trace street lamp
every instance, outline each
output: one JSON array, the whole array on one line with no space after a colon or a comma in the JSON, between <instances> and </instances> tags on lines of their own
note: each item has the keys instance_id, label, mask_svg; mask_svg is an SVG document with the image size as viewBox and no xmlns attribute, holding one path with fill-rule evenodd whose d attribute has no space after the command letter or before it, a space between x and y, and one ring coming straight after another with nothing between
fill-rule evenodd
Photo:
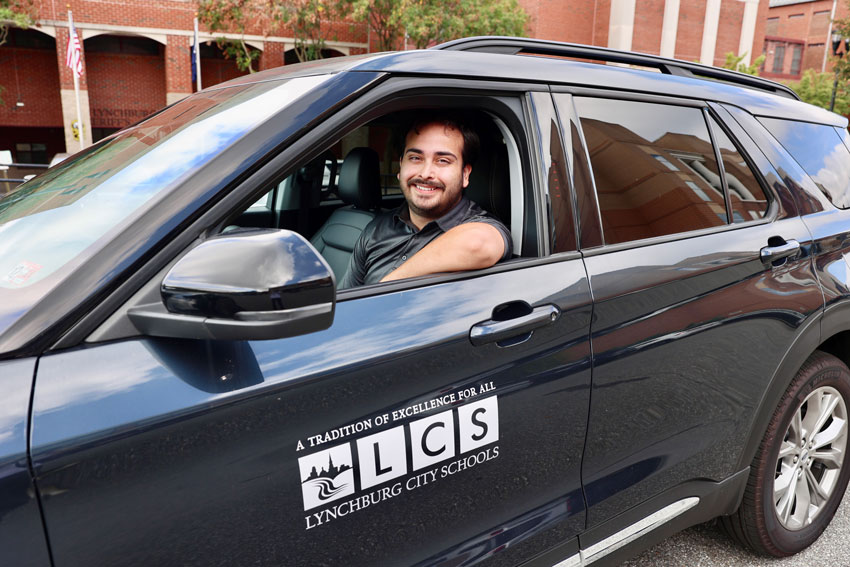
<instances>
[{"instance_id":1,"label":"street lamp","mask_svg":"<svg viewBox=\"0 0 850 567\"><path fill-rule=\"evenodd\" d=\"M850 51L850 39L842 37L841 33L836 30L831 34L832 52L833 56L837 56L840 60L844 54ZM829 110L833 112L839 76L839 66L835 65L835 77L832 92L830 106ZM841 53L838 50L843 40L844 44L844 49Z\"/></svg>"}]
</instances>

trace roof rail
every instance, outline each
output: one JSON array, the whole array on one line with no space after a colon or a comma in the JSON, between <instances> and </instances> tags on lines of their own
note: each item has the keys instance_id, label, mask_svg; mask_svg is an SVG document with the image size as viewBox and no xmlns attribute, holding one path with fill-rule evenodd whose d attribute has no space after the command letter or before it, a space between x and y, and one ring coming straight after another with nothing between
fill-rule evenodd
<instances>
[{"instance_id":1,"label":"roof rail","mask_svg":"<svg viewBox=\"0 0 850 567\"><path fill-rule=\"evenodd\" d=\"M790 88L782 84L758 77L726 69L646 54L624 51L601 47L525 38L494 36L482 36L459 39L436 45L430 49L465 51L474 51L504 54L523 54L581 58L654 68L665 74L696 78L707 78L751 88L794 99L800 100L799 96Z\"/></svg>"}]
</instances>

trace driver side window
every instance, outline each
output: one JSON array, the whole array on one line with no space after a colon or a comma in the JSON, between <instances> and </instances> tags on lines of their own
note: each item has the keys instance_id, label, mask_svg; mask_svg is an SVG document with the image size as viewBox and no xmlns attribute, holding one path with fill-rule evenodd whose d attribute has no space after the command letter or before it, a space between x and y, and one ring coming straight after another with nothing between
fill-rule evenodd
<instances>
[{"instance_id":1,"label":"driver side window","mask_svg":"<svg viewBox=\"0 0 850 567\"><path fill-rule=\"evenodd\" d=\"M246 227L281 228L296 231L309 240L332 268L338 284L344 279L354 248L364 229L375 217L398 210L405 202L399 179L403 130L422 110L388 114L350 131L330 146L297 166L248 207L228 221L226 231ZM474 126L482 142L478 159L473 168L464 194L510 228L512 205L510 182L512 165L518 168L518 159L508 159L509 145L503 134L507 129L483 111L464 109L463 114L472 114ZM522 178L517 170L512 178Z\"/></svg>"}]
</instances>

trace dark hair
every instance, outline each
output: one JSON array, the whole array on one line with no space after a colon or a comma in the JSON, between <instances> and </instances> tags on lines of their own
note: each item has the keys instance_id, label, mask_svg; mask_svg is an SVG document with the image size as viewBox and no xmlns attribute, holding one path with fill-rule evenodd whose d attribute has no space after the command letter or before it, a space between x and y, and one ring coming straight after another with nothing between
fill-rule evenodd
<instances>
[{"instance_id":1,"label":"dark hair","mask_svg":"<svg viewBox=\"0 0 850 567\"><path fill-rule=\"evenodd\" d=\"M400 156L404 154L407 136L412 132L419 133L424 126L432 124L440 124L447 128L456 130L461 133L463 140L462 159L463 165L474 165L478 157L480 145L479 136L472 126L464 120L457 114L449 112L427 111L416 115L412 120L407 123L400 141Z\"/></svg>"}]
</instances>

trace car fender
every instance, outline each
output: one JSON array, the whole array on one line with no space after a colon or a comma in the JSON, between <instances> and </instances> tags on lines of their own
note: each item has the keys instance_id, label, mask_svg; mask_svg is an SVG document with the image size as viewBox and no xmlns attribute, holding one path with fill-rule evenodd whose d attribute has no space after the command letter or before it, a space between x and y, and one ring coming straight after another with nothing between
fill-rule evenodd
<instances>
[{"instance_id":1,"label":"car fender","mask_svg":"<svg viewBox=\"0 0 850 567\"><path fill-rule=\"evenodd\" d=\"M825 315L821 310L809 317L803 325L795 340L786 352L768 383L754 413L755 417L751 423L748 437L740 456L736 470L741 470L749 466L755 456L771 418L781 398L791 381L805 361L819 346L822 342L822 321ZM850 313L850 302L847 302L845 309ZM844 321L850 321L849 317Z\"/></svg>"}]
</instances>

